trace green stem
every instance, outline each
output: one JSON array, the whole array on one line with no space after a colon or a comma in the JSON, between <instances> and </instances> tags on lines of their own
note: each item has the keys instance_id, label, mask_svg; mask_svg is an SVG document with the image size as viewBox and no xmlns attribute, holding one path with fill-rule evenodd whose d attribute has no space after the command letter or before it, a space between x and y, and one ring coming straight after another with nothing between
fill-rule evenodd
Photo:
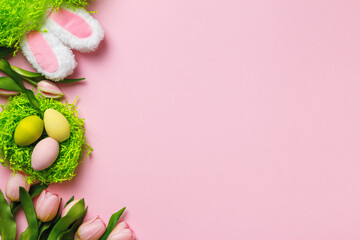
<instances>
[{"instance_id":1,"label":"green stem","mask_svg":"<svg viewBox=\"0 0 360 240\"><path fill-rule=\"evenodd\" d=\"M23 76L22 78L24 78L22 79L30 83L35 86L37 85L37 82L33 81L30 79Z\"/></svg>"}]
</instances>

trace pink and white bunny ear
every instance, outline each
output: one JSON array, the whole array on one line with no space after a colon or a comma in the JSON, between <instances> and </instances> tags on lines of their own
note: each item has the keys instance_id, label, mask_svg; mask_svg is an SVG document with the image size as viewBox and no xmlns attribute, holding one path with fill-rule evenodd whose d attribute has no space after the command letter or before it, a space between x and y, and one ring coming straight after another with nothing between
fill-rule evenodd
<instances>
[{"instance_id":1,"label":"pink and white bunny ear","mask_svg":"<svg viewBox=\"0 0 360 240\"><path fill-rule=\"evenodd\" d=\"M40 32L34 31L27 34L23 39L20 44L23 54L36 70L44 75L48 78L57 81L64 79L67 76L71 74L76 66L76 63L74 55L70 49L62 43L59 39L49 32Z\"/></svg>"},{"instance_id":2,"label":"pink and white bunny ear","mask_svg":"<svg viewBox=\"0 0 360 240\"><path fill-rule=\"evenodd\" d=\"M56 12L52 12L47 19L44 26L46 28L53 34L57 37L65 44L69 46L70 48L75 49L81 52L87 52L94 51L98 46L100 42L104 37L104 32L98 21L95 19L86 11L84 9L78 8L74 10L69 8L61 8Z\"/></svg>"}]
</instances>

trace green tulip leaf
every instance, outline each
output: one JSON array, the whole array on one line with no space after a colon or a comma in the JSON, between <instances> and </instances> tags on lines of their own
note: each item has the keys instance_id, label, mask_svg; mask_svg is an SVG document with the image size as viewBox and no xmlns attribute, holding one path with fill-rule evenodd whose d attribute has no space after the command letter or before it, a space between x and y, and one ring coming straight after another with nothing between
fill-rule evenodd
<instances>
[{"instance_id":1,"label":"green tulip leaf","mask_svg":"<svg viewBox=\"0 0 360 240\"><path fill-rule=\"evenodd\" d=\"M20 191L19 194L20 198L20 202L25 214L28 223L28 227L20 236L20 240L37 240L38 236L38 229L39 227L36 214L35 211L31 196L30 195L23 187L20 187Z\"/></svg>"},{"instance_id":2,"label":"green tulip leaf","mask_svg":"<svg viewBox=\"0 0 360 240\"><path fill-rule=\"evenodd\" d=\"M61 217L61 216L59 213L51 222L47 222L42 224L39 231L42 231L38 233L40 234L39 235L38 240L48 240L48 237L55 224L58 222Z\"/></svg>"},{"instance_id":3,"label":"green tulip leaf","mask_svg":"<svg viewBox=\"0 0 360 240\"><path fill-rule=\"evenodd\" d=\"M1 46L0 49L0 58L3 58L11 54L14 50L13 48L9 48Z\"/></svg>"},{"instance_id":4,"label":"green tulip leaf","mask_svg":"<svg viewBox=\"0 0 360 240\"><path fill-rule=\"evenodd\" d=\"M29 193L32 199L38 195L44 190L48 187L48 185L41 183L37 183L30 187ZM15 215L17 211L20 207L20 202L11 202L10 204L11 212Z\"/></svg>"},{"instance_id":5,"label":"green tulip leaf","mask_svg":"<svg viewBox=\"0 0 360 240\"><path fill-rule=\"evenodd\" d=\"M43 239L47 239L47 237L48 233L52 226L52 222L45 222L47 223L42 223L39 229L39 233L38 240Z\"/></svg>"},{"instance_id":6,"label":"green tulip leaf","mask_svg":"<svg viewBox=\"0 0 360 240\"><path fill-rule=\"evenodd\" d=\"M14 72L10 66L10 64L4 59L0 59L0 70L7 74L7 75L13 79L22 90L26 90L25 89L24 85L19 75L15 72Z\"/></svg>"},{"instance_id":7,"label":"green tulip leaf","mask_svg":"<svg viewBox=\"0 0 360 240\"><path fill-rule=\"evenodd\" d=\"M41 112L39 103L37 99L36 99L34 94L33 91L29 90L30 89L25 89L24 91L29 100L31 104L42 116L44 114Z\"/></svg>"},{"instance_id":8,"label":"green tulip leaf","mask_svg":"<svg viewBox=\"0 0 360 240\"><path fill-rule=\"evenodd\" d=\"M38 238L34 238L34 235L32 230L29 226L23 233L21 233L19 240L34 240Z\"/></svg>"},{"instance_id":9,"label":"green tulip leaf","mask_svg":"<svg viewBox=\"0 0 360 240\"><path fill-rule=\"evenodd\" d=\"M15 240L16 234L16 223L13 215L11 212L10 207L5 198L1 190L0 191L0 227L1 239L4 240Z\"/></svg>"},{"instance_id":10,"label":"green tulip leaf","mask_svg":"<svg viewBox=\"0 0 360 240\"><path fill-rule=\"evenodd\" d=\"M114 228L117 223L119 219L125 210L127 208L125 207L120 210L112 215L110 219L106 230L102 237L101 236L100 240L106 240Z\"/></svg>"},{"instance_id":11,"label":"green tulip leaf","mask_svg":"<svg viewBox=\"0 0 360 240\"><path fill-rule=\"evenodd\" d=\"M0 89L2 89L12 91L22 91L22 90L18 85L12 78L4 76L5 77L0 77Z\"/></svg>"},{"instance_id":12,"label":"green tulip leaf","mask_svg":"<svg viewBox=\"0 0 360 240\"><path fill-rule=\"evenodd\" d=\"M81 218L85 210L85 204L84 199L82 199L74 205L68 212L68 213L57 222L50 233L48 237L48 240L58 240L58 238L63 232L67 230L70 225L80 218Z\"/></svg>"},{"instance_id":13,"label":"green tulip leaf","mask_svg":"<svg viewBox=\"0 0 360 240\"><path fill-rule=\"evenodd\" d=\"M87 208L88 210L87 206L82 216L72 225L70 229L65 232L62 233L58 238L58 240L73 240L74 238L74 236L79 227L82 223L87 213Z\"/></svg>"},{"instance_id":14,"label":"green tulip leaf","mask_svg":"<svg viewBox=\"0 0 360 240\"><path fill-rule=\"evenodd\" d=\"M73 83L78 82L86 79L84 78L78 78L76 79L65 79L60 81L59 83Z\"/></svg>"},{"instance_id":15,"label":"green tulip leaf","mask_svg":"<svg viewBox=\"0 0 360 240\"><path fill-rule=\"evenodd\" d=\"M40 73L33 72L25 70L16 66L10 65L11 69L15 72L21 76L25 78L30 78L32 80L39 81L45 79L45 77Z\"/></svg>"},{"instance_id":16,"label":"green tulip leaf","mask_svg":"<svg viewBox=\"0 0 360 240\"><path fill-rule=\"evenodd\" d=\"M42 234L51 227L52 223L51 221L49 222L41 223L41 225L39 229L39 235L38 239L40 239Z\"/></svg>"}]
</instances>

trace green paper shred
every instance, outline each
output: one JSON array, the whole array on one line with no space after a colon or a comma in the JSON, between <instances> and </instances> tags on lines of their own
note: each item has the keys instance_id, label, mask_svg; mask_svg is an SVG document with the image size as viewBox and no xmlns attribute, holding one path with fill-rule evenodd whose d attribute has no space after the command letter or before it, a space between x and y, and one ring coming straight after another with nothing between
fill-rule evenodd
<instances>
[{"instance_id":1,"label":"green paper shred","mask_svg":"<svg viewBox=\"0 0 360 240\"><path fill-rule=\"evenodd\" d=\"M27 33L34 30L39 30L43 24L44 17L46 13L49 9L53 9L56 11L61 5L69 7L84 7L88 5L89 0L0 0L0 46L11 47L19 48L19 42L22 36Z\"/></svg>"},{"instance_id":2,"label":"green paper shred","mask_svg":"<svg viewBox=\"0 0 360 240\"><path fill-rule=\"evenodd\" d=\"M74 104L68 103L64 104L57 100L36 96L40 104L40 108L43 112L47 109L52 108L63 114L69 122L71 133L69 138L60 144L60 151L57 160L47 169L40 171L36 171L31 168L31 155L36 143L47 136L44 130L43 136L36 142L29 146L25 147L21 147L15 144L13 136L18 123L27 116L36 115L40 117L38 112L32 108L26 96L22 94L17 96L10 98L6 104L1 106L3 110L0 114L0 163L14 171L21 171L27 174L29 183L33 183L37 180L45 184L56 183L72 179L75 175L75 169L83 158L89 155L92 149L86 142L84 120L78 118L77 108Z\"/></svg>"}]
</instances>

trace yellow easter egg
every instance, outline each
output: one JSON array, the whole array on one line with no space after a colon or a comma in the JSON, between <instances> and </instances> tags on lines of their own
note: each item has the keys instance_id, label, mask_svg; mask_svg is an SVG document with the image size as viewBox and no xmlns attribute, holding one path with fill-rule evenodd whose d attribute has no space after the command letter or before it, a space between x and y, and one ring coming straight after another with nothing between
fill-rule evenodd
<instances>
[{"instance_id":1,"label":"yellow easter egg","mask_svg":"<svg viewBox=\"0 0 360 240\"><path fill-rule=\"evenodd\" d=\"M59 112L53 109L47 109L44 114L44 121L45 129L49 137L51 137L59 142L62 142L69 138L70 134L70 126L68 120Z\"/></svg>"},{"instance_id":2,"label":"yellow easter egg","mask_svg":"<svg viewBox=\"0 0 360 240\"><path fill-rule=\"evenodd\" d=\"M44 128L44 124L42 120L38 116L34 115L35 116L29 116L20 121L18 125L15 130L14 137L15 143L20 146L27 146L33 143L37 140L39 139L42 134Z\"/></svg>"}]
</instances>

